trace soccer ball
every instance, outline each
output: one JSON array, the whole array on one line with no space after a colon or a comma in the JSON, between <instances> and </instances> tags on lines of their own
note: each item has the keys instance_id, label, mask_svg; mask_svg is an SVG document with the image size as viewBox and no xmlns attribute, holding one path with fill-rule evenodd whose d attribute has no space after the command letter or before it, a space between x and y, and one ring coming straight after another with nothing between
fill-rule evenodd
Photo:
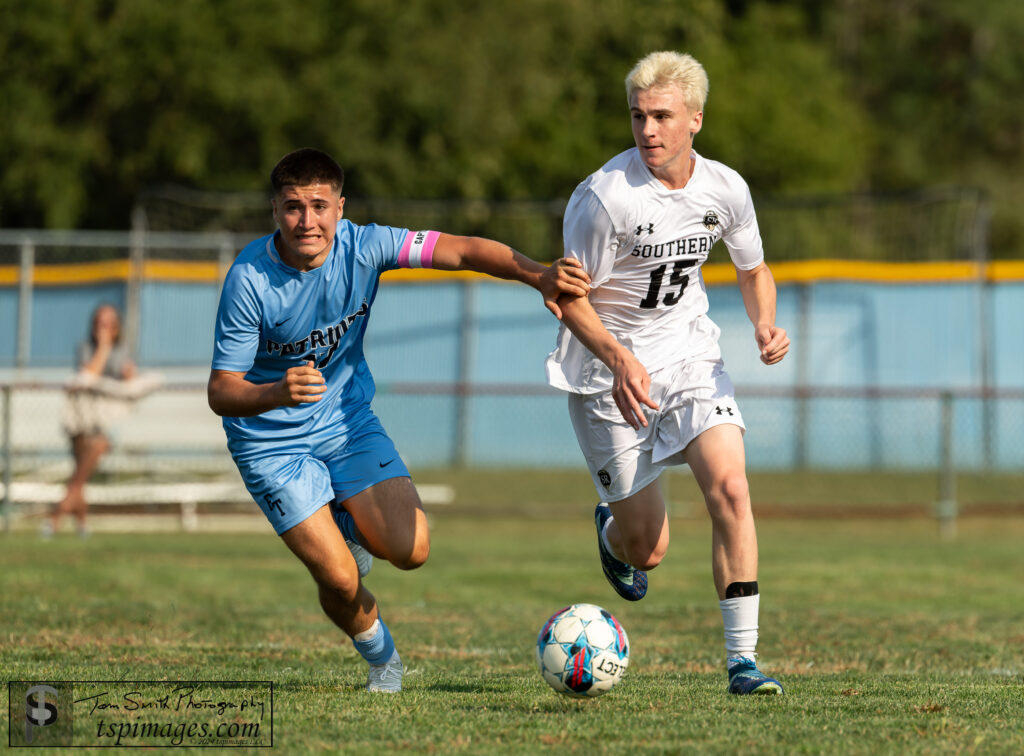
<instances>
[{"instance_id":1,"label":"soccer ball","mask_svg":"<svg viewBox=\"0 0 1024 756\"><path fill-rule=\"evenodd\" d=\"M629 645L626 633L614 616L603 608L590 604L575 604L557 612L549 618L540 631L537 641L537 659L543 679L557 692L578 698L599 696L609 691L621 680L629 662Z\"/></svg>"}]
</instances>

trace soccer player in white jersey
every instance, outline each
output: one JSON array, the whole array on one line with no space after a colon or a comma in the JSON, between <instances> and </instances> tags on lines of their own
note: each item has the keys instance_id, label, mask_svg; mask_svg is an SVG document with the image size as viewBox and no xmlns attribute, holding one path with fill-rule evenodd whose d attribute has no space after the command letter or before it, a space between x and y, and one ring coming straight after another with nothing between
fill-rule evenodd
<instances>
[{"instance_id":1,"label":"soccer player in white jersey","mask_svg":"<svg viewBox=\"0 0 1024 756\"><path fill-rule=\"evenodd\" d=\"M305 564L318 586L320 605L331 620L348 635L369 666L369 691L399 692L404 669L374 597L361 582L376 555L403 570L422 566L429 553L427 521L409 473L370 406L375 386L363 354L363 338L382 272L399 267L432 267L447 270L468 269L526 283L540 290L549 309L558 317L557 295L586 296L586 275L576 267L540 265L502 244L490 240L372 225L358 226L343 218L342 169L328 154L304 148L284 156L271 173L273 214L279 230L244 247L227 275L219 305L208 397L210 406L222 418L231 453L251 494L289 549Z\"/></svg>"},{"instance_id":2,"label":"soccer player in white jersey","mask_svg":"<svg viewBox=\"0 0 1024 756\"><path fill-rule=\"evenodd\" d=\"M730 693L782 694L782 685L758 671L755 660L758 623L757 542L745 470L744 424L718 348L719 328L707 317L708 301L700 269L717 241L723 240L733 263L762 363L777 364L789 350L787 332L775 325L776 288L764 257L750 192L737 172L695 153L692 142L702 126L708 82L704 68L690 55L659 51L641 59L625 79L635 147L613 158L578 186L567 205L563 226L566 257L579 259L591 280L589 298L560 298L563 314L557 345L546 361L549 384L569 392L570 417L601 501L595 512L602 569L621 597L638 601L647 592L647 572L661 562L669 543L667 512L657 481L666 465L688 463L704 495L713 526L712 567L724 625Z\"/></svg>"}]
</instances>

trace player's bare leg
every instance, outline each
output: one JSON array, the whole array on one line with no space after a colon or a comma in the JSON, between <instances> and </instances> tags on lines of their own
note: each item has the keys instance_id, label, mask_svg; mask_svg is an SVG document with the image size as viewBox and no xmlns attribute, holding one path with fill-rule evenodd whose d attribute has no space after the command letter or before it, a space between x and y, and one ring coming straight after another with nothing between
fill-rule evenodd
<instances>
[{"instance_id":1,"label":"player's bare leg","mask_svg":"<svg viewBox=\"0 0 1024 756\"><path fill-rule=\"evenodd\" d=\"M329 618L350 637L368 629L378 616L376 602L372 594L361 584L355 562L340 532L334 524L328 507L324 506L317 510L313 515L281 535L282 540L307 568L317 584L321 606Z\"/></svg>"},{"instance_id":2,"label":"player's bare leg","mask_svg":"<svg viewBox=\"0 0 1024 756\"><path fill-rule=\"evenodd\" d=\"M362 584L356 563L340 531L336 526L329 507L325 505L300 524L282 534L282 540L306 566L317 584L320 603L328 617L352 639L356 648L371 666L367 688L372 691L400 692L403 669L388 628L380 619L376 599Z\"/></svg>"},{"instance_id":3,"label":"player's bare leg","mask_svg":"<svg viewBox=\"0 0 1024 756\"><path fill-rule=\"evenodd\" d=\"M646 595L648 585L646 571L659 564L668 547L668 528L666 510L656 482L627 498L610 504L600 503L595 510L595 524L597 532L599 554L604 575L619 596L630 601L638 601Z\"/></svg>"},{"instance_id":4,"label":"player's bare leg","mask_svg":"<svg viewBox=\"0 0 1024 756\"><path fill-rule=\"evenodd\" d=\"M686 449L684 454L705 497L706 505L712 521L712 560L714 579L723 619L729 676L729 692L736 694L783 694L782 684L758 671L755 659L758 633L759 595L757 580L758 556L757 541L745 468L745 455L740 427L725 424L712 427L698 436Z\"/></svg>"},{"instance_id":5,"label":"player's bare leg","mask_svg":"<svg viewBox=\"0 0 1024 756\"><path fill-rule=\"evenodd\" d=\"M356 542L351 547L354 552L362 551L387 560L400 569L415 569L425 562L429 554L429 533L425 514L415 488L408 477L399 477L382 481L340 502L340 510L349 517L345 538ZM370 663L370 672L367 688L374 691L396 692L400 690L404 668L391 640L389 632L379 617L367 630L353 638L357 648Z\"/></svg>"},{"instance_id":6,"label":"player's bare leg","mask_svg":"<svg viewBox=\"0 0 1024 756\"><path fill-rule=\"evenodd\" d=\"M715 584L719 599L724 599L729 585L736 582L757 581L758 555L757 539L745 469L745 454L740 427L724 423L713 427L702 433L687 446L684 455L703 493L712 524L712 564Z\"/></svg>"},{"instance_id":7,"label":"player's bare leg","mask_svg":"<svg viewBox=\"0 0 1024 756\"><path fill-rule=\"evenodd\" d=\"M428 559L430 547L428 523L417 492L409 477L397 477L382 481L342 502L343 506L351 515L358 529L362 545L374 556L385 559L400 569L406 570L418 568Z\"/></svg>"},{"instance_id":8,"label":"player's bare leg","mask_svg":"<svg viewBox=\"0 0 1024 756\"><path fill-rule=\"evenodd\" d=\"M637 568L646 571L652 570L660 563L668 549L669 531L666 509L658 481L654 481L638 492L620 501L608 503L614 518L605 531L607 540L615 555Z\"/></svg>"}]
</instances>

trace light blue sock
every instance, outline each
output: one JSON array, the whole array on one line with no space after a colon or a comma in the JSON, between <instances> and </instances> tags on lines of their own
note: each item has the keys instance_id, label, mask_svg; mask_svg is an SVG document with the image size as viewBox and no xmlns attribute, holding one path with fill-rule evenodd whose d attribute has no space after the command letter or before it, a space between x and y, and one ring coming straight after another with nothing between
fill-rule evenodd
<instances>
[{"instance_id":1,"label":"light blue sock","mask_svg":"<svg viewBox=\"0 0 1024 756\"><path fill-rule=\"evenodd\" d=\"M356 526L352 517L346 510L340 509L335 515L335 521L346 540L353 541L358 544L361 544Z\"/></svg>"},{"instance_id":2,"label":"light blue sock","mask_svg":"<svg viewBox=\"0 0 1024 756\"><path fill-rule=\"evenodd\" d=\"M358 634L353 639L353 644L362 657L367 660L370 664L379 665L383 664L391 657L395 650L395 646L390 632L385 624L378 618L368 630Z\"/></svg>"}]
</instances>

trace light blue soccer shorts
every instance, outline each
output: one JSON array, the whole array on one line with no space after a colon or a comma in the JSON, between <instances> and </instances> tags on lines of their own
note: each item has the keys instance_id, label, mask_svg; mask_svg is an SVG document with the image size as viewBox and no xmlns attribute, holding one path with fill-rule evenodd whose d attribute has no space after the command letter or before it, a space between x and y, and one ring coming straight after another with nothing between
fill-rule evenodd
<instances>
[{"instance_id":1,"label":"light blue soccer shorts","mask_svg":"<svg viewBox=\"0 0 1024 756\"><path fill-rule=\"evenodd\" d=\"M342 501L386 479L410 476L407 468L375 415L370 414L368 420L347 434L339 433L337 429L323 431L284 446L268 444L265 453L234 458L247 488L279 536L306 519L322 506L335 501Z\"/></svg>"}]
</instances>

